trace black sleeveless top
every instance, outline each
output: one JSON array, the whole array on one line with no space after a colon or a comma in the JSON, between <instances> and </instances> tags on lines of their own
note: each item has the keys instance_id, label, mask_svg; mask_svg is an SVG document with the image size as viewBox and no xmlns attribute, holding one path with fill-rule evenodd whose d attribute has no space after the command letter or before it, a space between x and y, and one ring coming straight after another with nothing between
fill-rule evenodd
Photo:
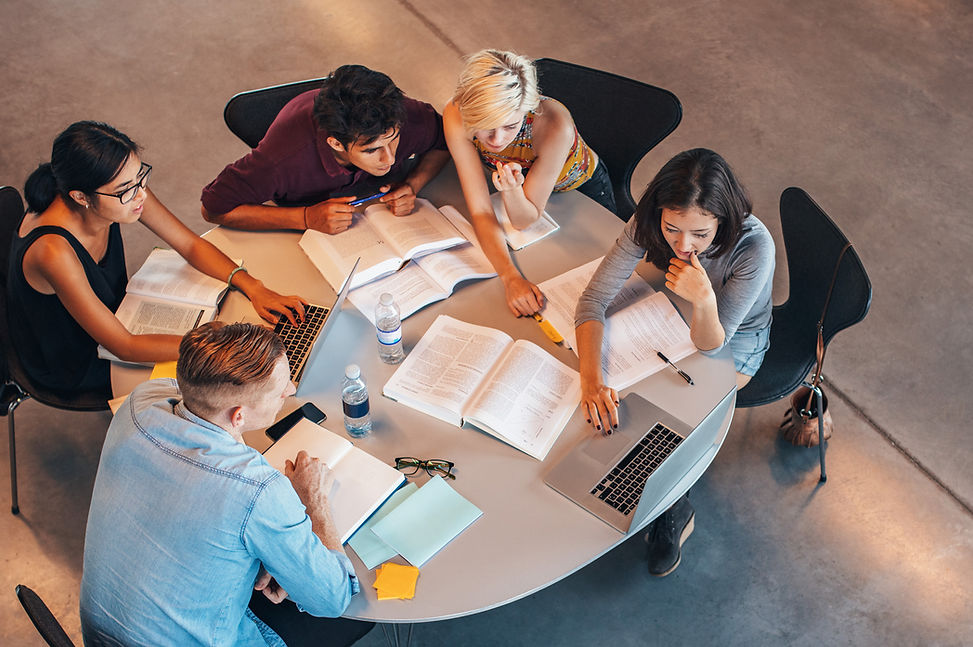
<instances>
[{"instance_id":1,"label":"black sleeveless top","mask_svg":"<svg viewBox=\"0 0 973 647\"><path fill-rule=\"evenodd\" d=\"M80 242L66 229L55 226L39 226L22 238L16 235L12 238L7 290L11 339L24 368L35 382L56 391L71 392L87 389L103 389L107 398L111 398L109 362L97 357L97 344L67 311L57 296L39 293L28 284L23 271L23 258L26 251L39 237L49 234L59 235L70 243L83 267L87 279L98 299L114 313L124 296L127 283L127 274L119 223L110 224L108 245L104 257L97 263Z\"/></svg>"}]
</instances>

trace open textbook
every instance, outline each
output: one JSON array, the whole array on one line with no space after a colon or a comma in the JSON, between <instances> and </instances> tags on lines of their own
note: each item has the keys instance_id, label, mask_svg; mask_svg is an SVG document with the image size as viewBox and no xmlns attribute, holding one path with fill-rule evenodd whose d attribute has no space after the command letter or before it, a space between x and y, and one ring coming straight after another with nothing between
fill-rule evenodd
<instances>
[{"instance_id":1,"label":"open textbook","mask_svg":"<svg viewBox=\"0 0 973 647\"><path fill-rule=\"evenodd\" d=\"M602 351L602 365L605 383L620 391L667 366L656 354L659 350L675 362L688 356L697 350L690 337L690 330L666 295L656 291L636 273L632 274L606 312L606 320ZM581 295L602 259L597 259L539 284L548 300L543 315L563 336L567 344L577 352L574 322L575 308Z\"/></svg>"},{"instance_id":2,"label":"open textbook","mask_svg":"<svg viewBox=\"0 0 973 647\"><path fill-rule=\"evenodd\" d=\"M515 251L519 250L557 231L560 227L545 210L539 218L526 228L518 230L512 224L507 214L499 191L490 195L494 211L503 231L508 246Z\"/></svg>"},{"instance_id":3,"label":"open textbook","mask_svg":"<svg viewBox=\"0 0 973 647\"><path fill-rule=\"evenodd\" d=\"M543 460L577 406L580 396L580 381L577 373L531 342L513 339L502 331L466 323L441 314L385 385L382 394L458 427L467 423L489 433L538 460Z\"/></svg>"},{"instance_id":4,"label":"open textbook","mask_svg":"<svg viewBox=\"0 0 973 647\"><path fill-rule=\"evenodd\" d=\"M468 242L467 238L437 209L427 200L417 198L415 212L406 216L394 216L385 204L374 204L366 208L363 213L354 213L352 227L340 233L332 235L315 230L307 230L300 240L300 246L315 266L335 290L339 289L355 262L361 258L351 286L354 289L377 278L397 271L410 259Z\"/></svg>"},{"instance_id":5,"label":"open textbook","mask_svg":"<svg viewBox=\"0 0 973 647\"><path fill-rule=\"evenodd\" d=\"M497 274L476 241L472 227L454 208L446 206L440 211L470 242L410 260L401 270L366 284L350 292L347 298L360 312L374 324L375 308L383 292L392 293L400 310L400 317L404 319L429 304L449 297L457 285L463 281L493 277Z\"/></svg>"},{"instance_id":6,"label":"open textbook","mask_svg":"<svg viewBox=\"0 0 973 647\"><path fill-rule=\"evenodd\" d=\"M306 450L310 456L322 460L335 473L335 485L329 497L333 519L342 543L346 542L357 529L398 487L404 480L404 476L394 468L356 447L348 440L312 422L306 418L302 418L273 445L264 452L264 457L270 465L283 473L287 459L293 461L301 450Z\"/></svg>"},{"instance_id":7,"label":"open textbook","mask_svg":"<svg viewBox=\"0 0 973 647\"><path fill-rule=\"evenodd\" d=\"M128 331L134 334L166 334L181 335L201 324L213 319L217 311L217 306L227 290L227 283L206 275L194 268L174 250L156 248L150 254L139 270L131 277L127 285L126 294L115 314ZM98 357L118 361L115 356L102 346L98 346Z\"/></svg>"}]
</instances>

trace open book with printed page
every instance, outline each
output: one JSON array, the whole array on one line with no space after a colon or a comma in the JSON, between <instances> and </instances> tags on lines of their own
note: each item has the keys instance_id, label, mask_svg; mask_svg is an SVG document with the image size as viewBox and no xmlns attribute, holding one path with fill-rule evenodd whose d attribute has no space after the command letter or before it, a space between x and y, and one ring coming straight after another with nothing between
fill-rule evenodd
<instances>
[{"instance_id":1,"label":"open book with printed page","mask_svg":"<svg viewBox=\"0 0 973 647\"><path fill-rule=\"evenodd\" d=\"M387 292L393 295L403 320L427 305L448 298L461 282L496 276L496 272L480 247L471 224L452 207L444 206L439 210L469 242L410 260L403 268L394 273L361 286L349 293L348 300L367 318L374 324L375 308L379 301L381 294Z\"/></svg>"},{"instance_id":2,"label":"open book with printed page","mask_svg":"<svg viewBox=\"0 0 973 647\"><path fill-rule=\"evenodd\" d=\"M195 269L174 250L156 248L150 254L139 270L130 278L126 288L126 293L115 315L131 334L163 334L182 335L201 324L210 321L215 317L220 302L227 290L227 282L209 276ZM100 344L97 352L100 358L121 361ZM237 266L241 265L243 261L237 260Z\"/></svg>"},{"instance_id":3,"label":"open book with printed page","mask_svg":"<svg viewBox=\"0 0 973 647\"><path fill-rule=\"evenodd\" d=\"M690 338L690 329L666 295L656 291L638 273L633 273L607 310L602 349L602 365L605 383L618 391L630 386L667 366L655 353L661 350L673 363L698 351ZM548 298L543 315L561 334L577 355L574 321L575 308L581 295L602 259L599 258L537 285Z\"/></svg>"},{"instance_id":4,"label":"open book with printed page","mask_svg":"<svg viewBox=\"0 0 973 647\"><path fill-rule=\"evenodd\" d=\"M287 459L293 462L300 450L306 450L311 457L321 459L335 474L335 485L329 497L333 519L342 543L346 542L359 527L399 486L406 479L399 471L357 447L348 440L305 418L302 418L263 454L269 464L284 474Z\"/></svg>"},{"instance_id":5,"label":"open book with printed page","mask_svg":"<svg viewBox=\"0 0 973 647\"><path fill-rule=\"evenodd\" d=\"M484 431L539 460L543 460L577 407L580 396L579 374L533 343L523 340L515 340L502 331L460 321L440 314L383 388L383 394L392 399L459 427L468 424Z\"/></svg>"},{"instance_id":6,"label":"open book with printed page","mask_svg":"<svg viewBox=\"0 0 973 647\"><path fill-rule=\"evenodd\" d=\"M469 242L442 212L425 199L417 199L414 212L405 216L396 216L383 204L373 204L354 214L352 225L349 229L333 235L314 230L307 230L300 239L301 248L326 280L337 290L357 259L361 259L351 287L354 289L378 278L396 272L411 259Z\"/></svg>"}]
</instances>

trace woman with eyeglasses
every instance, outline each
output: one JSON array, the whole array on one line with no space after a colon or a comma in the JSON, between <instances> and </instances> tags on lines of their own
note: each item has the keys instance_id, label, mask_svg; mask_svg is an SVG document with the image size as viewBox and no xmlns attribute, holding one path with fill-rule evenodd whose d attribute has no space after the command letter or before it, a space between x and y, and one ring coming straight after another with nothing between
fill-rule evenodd
<instances>
[{"instance_id":1,"label":"woman with eyeglasses","mask_svg":"<svg viewBox=\"0 0 973 647\"><path fill-rule=\"evenodd\" d=\"M132 335L114 315L126 291L127 275L120 224L140 221L195 268L244 292L261 318L274 323L281 313L293 322L303 317L304 301L298 296L280 296L244 271L239 271L231 259L180 222L146 187L152 168L141 161L139 147L127 136L107 124L85 120L71 125L54 140L51 161L40 165L29 177L24 188L28 209L12 241L7 290L11 339L26 370L37 383L64 394L84 390L102 390L107 398L111 398L109 362L96 357L98 343L122 360L147 363L177 359L180 335Z\"/></svg>"}]
</instances>

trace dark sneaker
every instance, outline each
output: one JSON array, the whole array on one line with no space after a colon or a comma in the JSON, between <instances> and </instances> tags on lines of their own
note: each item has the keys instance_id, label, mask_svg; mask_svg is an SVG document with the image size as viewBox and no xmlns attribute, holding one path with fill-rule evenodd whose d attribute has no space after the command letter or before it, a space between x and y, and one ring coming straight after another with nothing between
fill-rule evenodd
<instances>
[{"instance_id":1,"label":"dark sneaker","mask_svg":"<svg viewBox=\"0 0 973 647\"><path fill-rule=\"evenodd\" d=\"M684 495L666 511L651 523L646 538L648 545L648 570L651 575L661 577L667 575L676 569L681 559L681 546L693 532L695 512L686 495Z\"/></svg>"}]
</instances>

